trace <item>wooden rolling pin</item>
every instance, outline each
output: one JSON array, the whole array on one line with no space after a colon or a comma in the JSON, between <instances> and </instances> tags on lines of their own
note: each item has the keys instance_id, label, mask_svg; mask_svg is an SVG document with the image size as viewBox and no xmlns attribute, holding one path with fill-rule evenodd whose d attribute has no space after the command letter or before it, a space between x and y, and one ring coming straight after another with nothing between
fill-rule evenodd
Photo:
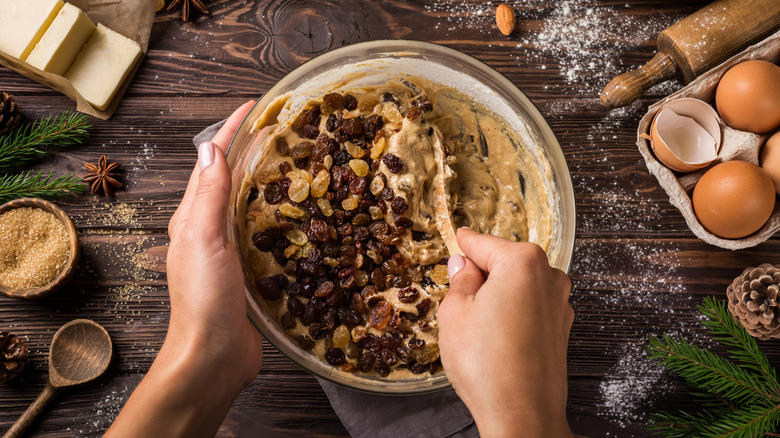
<instances>
[{"instance_id":1,"label":"wooden rolling pin","mask_svg":"<svg viewBox=\"0 0 780 438\"><path fill-rule=\"evenodd\" d=\"M602 91L600 98L605 107L614 108L626 106L641 97L644 92L654 84L677 77L686 84L701 74L716 66L749 45L757 42L780 28L780 0L717 0L661 32L657 39L658 53L646 64L638 69L616 76Z\"/></svg>"}]
</instances>

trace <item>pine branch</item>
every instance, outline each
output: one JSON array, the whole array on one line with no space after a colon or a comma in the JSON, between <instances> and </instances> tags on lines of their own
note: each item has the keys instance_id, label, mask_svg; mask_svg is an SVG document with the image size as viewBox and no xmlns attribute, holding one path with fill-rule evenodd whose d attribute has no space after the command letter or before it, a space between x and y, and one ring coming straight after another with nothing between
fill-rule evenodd
<instances>
[{"instance_id":1,"label":"pine branch","mask_svg":"<svg viewBox=\"0 0 780 438\"><path fill-rule=\"evenodd\" d=\"M0 203L4 203L14 199L25 197L36 197L50 199L55 199L67 195L75 193L81 193L85 190L81 178L77 177L74 173L67 173L53 180L53 172L51 172L45 177L41 171L35 175L30 171L26 173L21 173L13 175L7 174L0 176Z\"/></svg>"},{"instance_id":2,"label":"pine branch","mask_svg":"<svg viewBox=\"0 0 780 438\"><path fill-rule=\"evenodd\" d=\"M767 388L764 381L752 373L731 362L708 351L699 348L683 340L679 341L665 335L662 340L652 337L649 344L650 357L660 359L662 365L674 371L686 380L690 385L703 390L716 393L725 399L734 402L744 401L749 402L765 400L772 400L774 396L773 388Z\"/></svg>"},{"instance_id":3,"label":"pine branch","mask_svg":"<svg viewBox=\"0 0 780 438\"><path fill-rule=\"evenodd\" d=\"M766 356L761 352L755 339L742 326L738 325L728 310L725 302L719 301L713 297L707 297L699 308L708 319L703 323L716 340L731 348L729 352L732 358L741 362L763 376L767 386L773 388L774 395L780 400L780 386L775 369L770 365Z\"/></svg>"},{"instance_id":4,"label":"pine branch","mask_svg":"<svg viewBox=\"0 0 780 438\"><path fill-rule=\"evenodd\" d=\"M699 308L707 318L703 323L716 340L729 347L729 359L718 356L682 340L676 340L666 336L661 339L654 337L650 338L648 348L651 357L661 360L662 365L676 372L698 391L692 393L703 401L703 410L695 414L680 412L674 414L663 412L653 414L648 428L672 438L690 437L745 438L763 436L780 436L780 391L776 372L749 333L735 322L724 303L713 298L707 298Z\"/></svg>"},{"instance_id":5,"label":"pine branch","mask_svg":"<svg viewBox=\"0 0 780 438\"><path fill-rule=\"evenodd\" d=\"M37 161L47 156L54 150L81 143L88 135L87 129L91 126L88 121L86 115L69 111L61 114L44 118L16 129L9 134L0 137L0 169L7 169Z\"/></svg>"},{"instance_id":6,"label":"pine branch","mask_svg":"<svg viewBox=\"0 0 780 438\"><path fill-rule=\"evenodd\" d=\"M647 428L652 431L661 432L668 438L749 438L775 435L769 432L776 429L780 420L780 405L767 407L755 407L727 413L704 411L695 415L684 412L674 415L666 413L651 414L651 423Z\"/></svg>"}]
</instances>

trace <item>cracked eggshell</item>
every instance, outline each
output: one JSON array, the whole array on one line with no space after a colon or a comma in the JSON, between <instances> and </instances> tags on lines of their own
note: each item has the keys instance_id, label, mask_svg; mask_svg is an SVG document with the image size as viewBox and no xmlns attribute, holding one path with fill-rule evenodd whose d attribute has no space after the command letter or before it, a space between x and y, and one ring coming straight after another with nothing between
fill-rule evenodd
<instances>
[{"instance_id":1,"label":"cracked eggshell","mask_svg":"<svg viewBox=\"0 0 780 438\"><path fill-rule=\"evenodd\" d=\"M692 98L685 98L672 101L662 108L655 117L651 126L650 135L644 137L650 140L651 147L657 158L670 169L680 172L691 172L707 166L717 159L721 141L721 130L718 116L714 109L705 102Z\"/></svg>"}]
</instances>

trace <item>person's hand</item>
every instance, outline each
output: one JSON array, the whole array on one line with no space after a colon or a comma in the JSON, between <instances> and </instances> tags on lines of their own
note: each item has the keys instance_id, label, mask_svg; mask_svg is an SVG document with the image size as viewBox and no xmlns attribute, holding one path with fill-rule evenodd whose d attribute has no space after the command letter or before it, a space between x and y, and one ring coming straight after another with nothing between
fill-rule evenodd
<instances>
[{"instance_id":1,"label":"person's hand","mask_svg":"<svg viewBox=\"0 0 780 438\"><path fill-rule=\"evenodd\" d=\"M473 415L482 437L572 437L566 420L567 380L566 364L567 344L574 313L568 301L571 287L570 279L561 271L550 267L544 251L536 245L529 243L515 243L493 236L483 235L462 227L457 233L458 243L467 258L457 255L451 257L448 266L451 278L450 288L438 311L439 337L442 363L451 384Z\"/></svg>"},{"instance_id":2,"label":"person's hand","mask_svg":"<svg viewBox=\"0 0 780 438\"><path fill-rule=\"evenodd\" d=\"M211 141L199 146L198 162L191 176L182 201L169 224L170 243L167 260L167 268L171 313L167 336L158 356L144 379L126 404L107 436L213 436L239 392L254 379L260 370L262 359L262 338L247 318L243 275L236 250L226 237L226 217L231 186L230 171L224 156L228 143L254 102L248 102L235 111Z\"/></svg>"}]
</instances>

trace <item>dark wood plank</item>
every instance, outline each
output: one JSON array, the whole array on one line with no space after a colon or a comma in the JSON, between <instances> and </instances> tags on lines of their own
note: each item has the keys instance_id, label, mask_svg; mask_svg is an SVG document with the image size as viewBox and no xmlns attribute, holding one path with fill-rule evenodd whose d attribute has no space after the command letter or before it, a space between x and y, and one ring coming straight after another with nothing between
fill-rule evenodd
<instances>
[{"instance_id":1,"label":"dark wood plank","mask_svg":"<svg viewBox=\"0 0 780 438\"><path fill-rule=\"evenodd\" d=\"M197 155L190 139L206 126L227 116L237 105L259 96L293 68L327 50L358 42L384 38L408 38L439 43L471 54L504 74L535 102L559 139L571 170L577 202L578 239L571 274L574 285L571 299L577 313L569 349L569 419L575 431L590 436L650 437L644 426L648 412L661 407L693 407L682 383L646 360L642 353L646 337L667 332L712 345L700 326L696 306L705 295L724 296L727 284L747 266L777 261L779 238L739 253L721 250L698 241L646 168L636 148L636 125L648 106L681 85L666 82L627 109L607 111L598 102L598 92L612 75L648 61L654 52L654 33L705 4L706 0L682 3L664 0L563 2L518 0L518 32L506 39L493 30L492 6L480 1L435 0L415 2L397 0L255 1L219 0L208 3L213 17L182 25L175 13L161 13L155 21L148 54L113 119L106 121L95 120L89 141L40 164L36 169L83 172L83 161L95 161L102 153L123 164L127 186L114 200L86 195L60 201L81 232L84 254L77 276L60 293L40 302L20 302L0 297L0 328L9 328L23 337L31 349L31 363L21 380L0 387L0 430L6 430L44 386L48 345L56 329L73 318L88 317L104 325L115 340L117 359L100 384L62 395L32 432L34 436L98 436L103 433L152 362L164 339L170 310L165 279L158 262L139 259L149 248L167 245L166 225L178 205ZM316 380L266 344L263 372L238 398L225 424L225 432L250 429L268 436L347 436ZM0 67L0 88L15 94L28 120L72 108L72 101L20 75ZM569 30L584 32L583 23L595 26L579 45L567 46L571 39L555 38L556 26L569 25L564 19L577 20ZM780 363L780 347L773 343L761 343L774 364Z\"/></svg>"}]
</instances>

